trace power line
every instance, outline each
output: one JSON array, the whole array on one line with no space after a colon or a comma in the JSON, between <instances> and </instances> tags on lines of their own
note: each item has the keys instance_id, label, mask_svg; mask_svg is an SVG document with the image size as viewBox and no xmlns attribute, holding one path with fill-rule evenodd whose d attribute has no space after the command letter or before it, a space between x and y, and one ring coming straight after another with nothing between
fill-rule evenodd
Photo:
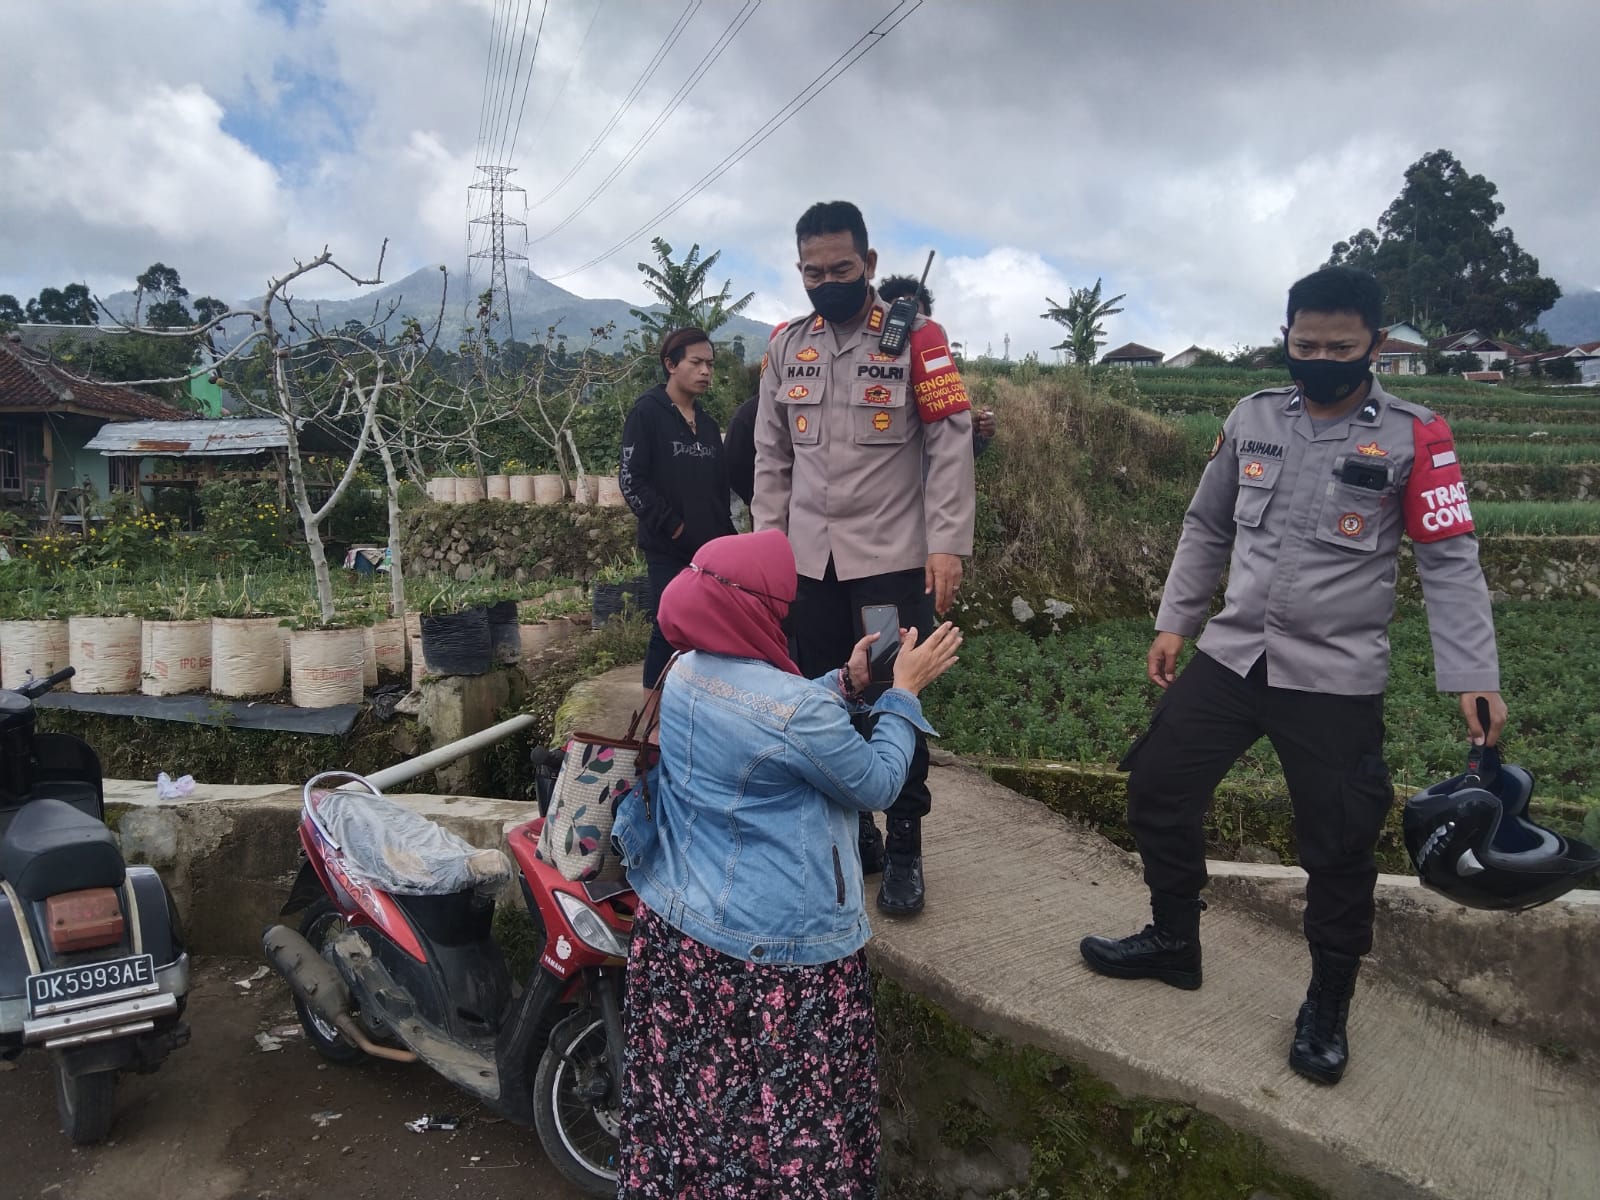
<instances>
[{"instance_id":1,"label":"power line","mask_svg":"<svg viewBox=\"0 0 1600 1200\"><path fill-rule=\"evenodd\" d=\"M511 34L516 0L496 0L491 22L490 50L486 64L484 91L480 108L480 126L474 149L474 161L481 163L494 127L498 124L499 98L504 85L506 68L509 63ZM484 222L485 198L477 187L469 187L467 194L467 240L466 293L470 302L473 259L483 255L473 253L473 226ZM477 212L472 211L475 193L478 197ZM491 271L491 287L495 275Z\"/></svg>"},{"instance_id":2,"label":"power line","mask_svg":"<svg viewBox=\"0 0 1600 1200\"><path fill-rule=\"evenodd\" d=\"M600 11L604 7L605 0L598 0L577 49L569 63L556 93L540 121L539 127L534 133L530 148L537 145L556 107L563 96L577 63L581 57Z\"/></svg>"},{"instance_id":3,"label":"power line","mask_svg":"<svg viewBox=\"0 0 1600 1200\"><path fill-rule=\"evenodd\" d=\"M488 110L485 126L474 154L474 163L493 162L488 156L490 142L499 123L499 115L510 59L511 32L516 20L515 14L516 0L505 0L497 20L498 45L494 65L494 75L487 98ZM480 198L475 216L481 216L484 210L484 201ZM531 0L523 0L525 5L531 4Z\"/></svg>"},{"instance_id":4,"label":"power line","mask_svg":"<svg viewBox=\"0 0 1600 1200\"><path fill-rule=\"evenodd\" d=\"M480 103L480 120L474 144L473 156L475 162L481 158L485 140L485 131L489 122L490 98L495 86L495 66L502 23L502 13L508 11L511 0L495 0L491 16L491 31L485 63L483 88ZM468 219L466 243L466 291L470 298L471 286L473 215L473 202L476 197L479 201L479 217L482 212L483 202L481 196L476 196L474 189L468 187L464 209Z\"/></svg>"},{"instance_id":5,"label":"power line","mask_svg":"<svg viewBox=\"0 0 1600 1200\"><path fill-rule=\"evenodd\" d=\"M525 48L528 23L531 13L532 0L525 0L521 33L517 48L515 65L508 75L509 85L504 94L506 101L504 119L496 121L497 135L491 129L491 136L494 140L494 149L487 161L498 163L502 161L505 141L510 131L511 113L516 101L516 92L518 83L522 77L522 61ZM531 62L529 76L531 80Z\"/></svg>"},{"instance_id":6,"label":"power line","mask_svg":"<svg viewBox=\"0 0 1600 1200\"><path fill-rule=\"evenodd\" d=\"M483 90L480 102L480 120L474 146L474 158L478 157L478 152L483 144L485 127L487 122L488 100L491 88L492 66L495 56L499 25L499 9L504 0L495 0L495 9L491 19L491 34L485 66Z\"/></svg>"},{"instance_id":7,"label":"power line","mask_svg":"<svg viewBox=\"0 0 1600 1200\"><path fill-rule=\"evenodd\" d=\"M496 76L489 104L489 120L480 149L486 153L498 124L502 98L509 69L511 53L511 30L515 24L514 9L518 0L506 0L504 31L500 39L500 49L496 65ZM524 6L531 4L531 0L523 0Z\"/></svg>"},{"instance_id":8,"label":"power line","mask_svg":"<svg viewBox=\"0 0 1600 1200\"><path fill-rule=\"evenodd\" d=\"M578 266L557 274L545 276L549 282L566 278L596 266L632 243L653 227L672 215L713 183L789 121L922 6L924 0L899 0L894 9L871 28L762 126L675 200L635 230L599 255ZM908 3L912 5L905 13L895 17Z\"/></svg>"},{"instance_id":9,"label":"power line","mask_svg":"<svg viewBox=\"0 0 1600 1200\"><path fill-rule=\"evenodd\" d=\"M745 4L657 116L623 157L589 194L561 221L532 241L535 246L559 233L587 209L632 162L687 98L692 90L760 7L762 0L745 0Z\"/></svg>"},{"instance_id":10,"label":"power line","mask_svg":"<svg viewBox=\"0 0 1600 1200\"><path fill-rule=\"evenodd\" d=\"M524 80L522 98L518 111L517 121L509 147L504 155L507 163L513 160L534 68L536 64L544 26L550 0L544 0L541 16L527 73Z\"/></svg>"},{"instance_id":11,"label":"power line","mask_svg":"<svg viewBox=\"0 0 1600 1200\"><path fill-rule=\"evenodd\" d=\"M536 208L555 196L593 156L605 139L621 120L682 34L700 5L701 0L690 0L678 20L624 99L621 105L573 167L548 192L532 204Z\"/></svg>"}]
</instances>

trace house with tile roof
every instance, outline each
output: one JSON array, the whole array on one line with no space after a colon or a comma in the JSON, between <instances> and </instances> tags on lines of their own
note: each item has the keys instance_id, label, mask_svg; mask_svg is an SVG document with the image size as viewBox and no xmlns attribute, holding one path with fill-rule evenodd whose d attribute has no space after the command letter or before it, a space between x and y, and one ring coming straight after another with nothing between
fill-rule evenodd
<instances>
[{"instance_id":1,"label":"house with tile roof","mask_svg":"<svg viewBox=\"0 0 1600 1200\"><path fill-rule=\"evenodd\" d=\"M1380 344L1376 371L1382 375L1423 375L1427 373L1426 363L1427 345L1389 336Z\"/></svg>"},{"instance_id":2,"label":"house with tile roof","mask_svg":"<svg viewBox=\"0 0 1600 1200\"><path fill-rule=\"evenodd\" d=\"M123 460L123 465L113 468L114 461L84 447L107 422L183 419L192 415L127 386L79 378L46 358L27 350L15 334L0 338L0 502L37 504L48 510L55 492L89 483L101 494L133 487L138 460Z\"/></svg>"},{"instance_id":3,"label":"house with tile roof","mask_svg":"<svg viewBox=\"0 0 1600 1200\"><path fill-rule=\"evenodd\" d=\"M1160 366L1164 357L1162 352L1136 343L1129 343L1105 354L1101 360L1101 365L1114 365L1130 367L1151 367Z\"/></svg>"}]
</instances>

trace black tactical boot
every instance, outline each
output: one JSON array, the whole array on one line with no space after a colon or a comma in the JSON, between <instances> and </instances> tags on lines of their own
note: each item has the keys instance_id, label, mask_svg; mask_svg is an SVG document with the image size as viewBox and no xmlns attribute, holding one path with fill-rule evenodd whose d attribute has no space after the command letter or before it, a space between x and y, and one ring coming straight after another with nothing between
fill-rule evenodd
<instances>
[{"instance_id":1,"label":"black tactical boot","mask_svg":"<svg viewBox=\"0 0 1600 1200\"><path fill-rule=\"evenodd\" d=\"M876 900L877 907L884 913L899 916L915 915L924 908L925 898L921 858L920 817L889 817L880 888Z\"/></svg>"},{"instance_id":2,"label":"black tactical boot","mask_svg":"<svg viewBox=\"0 0 1600 1200\"><path fill-rule=\"evenodd\" d=\"M867 876L879 873L884 867L884 847L883 836L876 826L872 813L862 811L859 815L858 840L858 850L863 876Z\"/></svg>"},{"instance_id":3,"label":"black tactical boot","mask_svg":"<svg viewBox=\"0 0 1600 1200\"><path fill-rule=\"evenodd\" d=\"M1196 990L1202 985L1202 959L1199 931L1200 913L1206 906L1203 900L1152 893L1153 922L1140 932L1120 939L1095 936L1085 938L1080 944L1081 954L1091 969L1106 976L1131 979L1152 978L1184 990Z\"/></svg>"},{"instance_id":4,"label":"black tactical boot","mask_svg":"<svg viewBox=\"0 0 1600 1200\"><path fill-rule=\"evenodd\" d=\"M1360 965L1360 957L1311 944L1313 972L1307 996L1298 1013L1289 1058L1290 1067L1300 1075L1319 1083L1331 1085L1340 1082L1348 1063L1347 1017Z\"/></svg>"}]
</instances>

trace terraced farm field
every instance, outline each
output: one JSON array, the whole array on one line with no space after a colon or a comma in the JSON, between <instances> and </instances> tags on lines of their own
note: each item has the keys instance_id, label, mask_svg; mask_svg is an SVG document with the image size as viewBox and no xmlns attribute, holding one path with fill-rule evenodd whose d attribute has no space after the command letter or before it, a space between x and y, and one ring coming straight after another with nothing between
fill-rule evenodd
<instances>
[{"instance_id":1,"label":"terraced farm field","mask_svg":"<svg viewBox=\"0 0 1600 1200\"><path fill-rule=\"evenodd\" d=\"M1541 779L1540 810L1551 818L1565 804L1564 831L1600 840L1600 689L1595 680L1600 644L1600 394L1588 390L1499 388L1447 378L1383 379L1387 389L1441 413L1454 428L1480 538L1479 553L1496 605L1503 680L1511 717L1507 745ZM1094 595L1077 612L1046 620L1051 596L1078 602L1083 584L1073 576L1061 592L1029 592L1025 575L1005 581L1029 602L1018 606L1006 590L998 621L980 572L975 570L964 658L928 701L934 722L959 752L1029 760L1113 762L1148 720L1155 693L1142 682L1151 614L1108 609L1089 614ZM1110 515L1092 530L1095 537L1131 539L1149 559L1156 590L1165 571L1181 509L1199 476L1205 451L1240 396L1288 381L1267 372L1159 368L1094 374L1093 396L1152 412L1182 432L1182 441L1136 463L1130 447L1107 444L1099 461L1077 461L1061 446L1058 461L1036 456L1027 463L1035 474L1059 469L1081 495L1084 511ZM1389 755L1399 783L1415 787L1459 769L1463 731L1453 698L1435 694L1430 638L1419 580L1403 545L1390 692ZM1000 454L980 463L980 507L993 502L1003 473L1012 467L1006 429L1018 438L1039 425L1038 412L1016 403L1025 389L1047 393L1058 370L1034 367L1035 380L993 393L1001 423ZM1231 814L1244 822L1265 813L1259 796L1279 794L1281 778L1269 750L1259 749L1229 776L1244 798ZM1087 408L1060 436L1083 440L1096 424ZM1122 810L1112 803L1106 820L1118 826ZM1163 488L1160 510L1148 497ZM1038 587L1057 585L1047 572Z\"/></svg>"},{"instance_id":2,"label":"terraced farm field","mask_svg":"<svg viewBox=\"0 0 1600 1200\"><path fill-rule=\"evenodd\" d=\"M1382 382L1391 392L1440 412L1452 426L1479 531L1483 534L1482 556L1491 586L1499 596L1510 598L1568 598L1600 602L1600 389L1527 388L1472 383L1456 377L1384 377ZM1229 368L1148 368L1116 373L1095 385L1104 394L1161 416L1180 428L1191 446L1210 447L1226 415L1244 394L1288 384L1286 375ZM1417 595L1415 578L1402 583L1403 594ZM1600 631L1600 609L1597 605L1595 627Z\"/></svg>"}]
</instances>

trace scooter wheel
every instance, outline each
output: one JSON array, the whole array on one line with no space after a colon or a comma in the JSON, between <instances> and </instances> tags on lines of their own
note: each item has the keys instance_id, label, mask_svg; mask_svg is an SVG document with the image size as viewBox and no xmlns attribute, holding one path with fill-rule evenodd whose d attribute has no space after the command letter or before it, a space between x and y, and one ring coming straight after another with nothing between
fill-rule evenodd
<instances>
[{"instance_id":1,"label":"scooter wheel","mask_svg":"<svg viewBox=\"0 0 1600 1200\"><path fill-rule=\"evenodd\" d=\"M101 1071L71 1076L67 1073L64 1060L58 1057L54 1065L55 1097L63 1132L77 1145L88 1145L103 1141L110 1129L114 1113L116 1071Z\"/></svg>"},{"instance_id":2,"label":"scooter wheel","mask_svg":"<svg viewBox=\"0 0 1600 1200\"><path fill-rule=\"evenodd\" d=\"M340 1064L350 1064L367 1058L365 1052L345 1039L339 1031L314 1012L296 994L294 1001L297 1015L310 1043L327 1060ZM328 898L320 897L308 907L300 926L300 932L319 954L323 953L324 944L332 939L343 927L343 917Z\"/></svg>"},{"instance_id":3,"label":"scooter wheel","mask_svg":"<svg viewBox=\"0 0 1600 1200\"><path fill-rule=\"evenodd\" d=\"M617 1180L618 1114L607 1105L611 1076L605 1024L597 1011L582 1008L555 1028L539 1064L535 1079L534 1110L536 1129L548 1159L565 1178L588 1196L616 1196Z\"/></svg>"}]
</instances>

